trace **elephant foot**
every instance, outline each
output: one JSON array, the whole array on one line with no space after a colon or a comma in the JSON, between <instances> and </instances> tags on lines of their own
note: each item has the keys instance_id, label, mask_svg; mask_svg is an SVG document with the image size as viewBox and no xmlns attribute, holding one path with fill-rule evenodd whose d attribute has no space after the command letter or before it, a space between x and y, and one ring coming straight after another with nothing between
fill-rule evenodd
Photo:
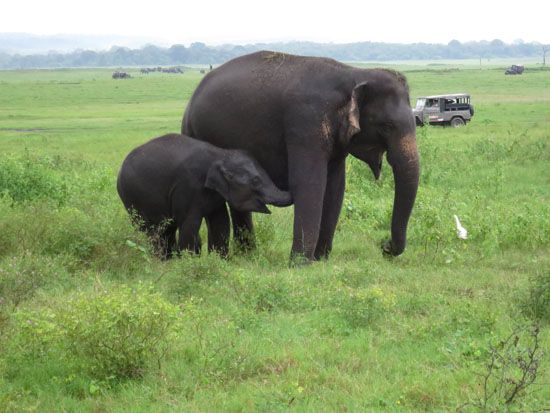
<instances>
[{"instance_id":1,"label":"elephant foot","mask_svg":"<svg viewBox=\"0 0 550 413\"><path fill-rule=\"evenodd\" d=\"M315 261L328 260L331 250L330 248L321 248L323 249L316 250L314 255L314 259Z\"/></svg>"},{"instance_id":2,"label":"elephant foot","mask_svg":"<svg viewBox=\"0 0 550 413\"><path fill-rule=\"evenodd\" d=\"M292 268L296 268L306 266L311 264L316 260L306 257L304 254L300 253L292 252L290 256L289 263L289 267Z\"/></svg>"},{"instance_id":3,"label":"elephant foot","mask_svg":"<svg viewBox=\"0 0 550 413\"><path fill-rule=\"evenodd\" d=\"M395 247L391 240L385 240L387 241L383 241L381 246L383 255L389 258L399 256L403 252L403 248L399 249Z\"/></svg>"}]
</instances>

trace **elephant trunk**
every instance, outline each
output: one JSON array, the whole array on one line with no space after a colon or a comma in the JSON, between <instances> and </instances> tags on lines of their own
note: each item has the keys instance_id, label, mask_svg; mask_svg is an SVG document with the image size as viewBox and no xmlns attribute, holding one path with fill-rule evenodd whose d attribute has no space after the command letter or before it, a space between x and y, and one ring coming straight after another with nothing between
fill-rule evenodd
<instances>
[{"instance_id":1,"label":"elephant trunk","mask_svg":"<svg viewBox=\"0 0 550 413\"><path fill-rule=\"evenodd\" d=\"M292 197L290 192L280 190L273 184L264 194L264 203L280 207L284 207L288 206L292 204Z\"/></svg>"},{"instance_id":2,"label":"elephant trunk","mask_svg":"<svg viewBox=\"0 0 550 413\"><path fill-rule=\"evenodd\" d=\"M404 251L406 244L406 235L408 223L414 204L418 187L420 167L415 135L413 133L406 136L388 147L388 151L387 158L393 170L395 185L395 191L391 230L391 243L383 248L385 252L395 256L399 255Z\"/></svg>"}]
</instances>

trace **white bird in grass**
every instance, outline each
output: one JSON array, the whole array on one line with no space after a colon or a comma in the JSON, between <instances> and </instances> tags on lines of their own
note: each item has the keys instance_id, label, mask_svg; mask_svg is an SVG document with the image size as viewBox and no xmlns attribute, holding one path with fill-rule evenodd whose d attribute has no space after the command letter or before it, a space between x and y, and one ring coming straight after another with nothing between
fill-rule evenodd
<instances>
[{"instance_id":1,"label":"white bird in grass","mask_svg":"<svg viewBox=\"0 0 550 413\"><path fill-rule=\"evenodd\" d=\"M466 229L461 225L459 218L457 215L454 215L455 222L456 224L457 234L458 238L465 240L466 239L468 234Z\"/></svg>"}]
</instances>

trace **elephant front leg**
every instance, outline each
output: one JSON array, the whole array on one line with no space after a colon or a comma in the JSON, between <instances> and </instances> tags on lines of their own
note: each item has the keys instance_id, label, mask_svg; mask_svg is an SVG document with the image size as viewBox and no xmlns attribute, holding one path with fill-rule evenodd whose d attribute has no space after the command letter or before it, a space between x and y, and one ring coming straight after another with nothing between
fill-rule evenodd
<instances>
[{"instance_id":1,"label":"elephant front leg","mask_svg":"<svg viewBox=\"0 0 550 413\"><path fill-rule=\"evenodd\" d=\"M209 252L215 251L223 257L227 257L228 253L228 248L230 228L230 224L229 217L225 203L223 203L223 206L206 217L206 221L208 229L208 248Z\"/></svg>"},{"instance_id":2,"label":"elephant front leg","mask_svg":"<svg viewBox=\"0 0 550 413\"><path fill-rule=\"evenodd\" d=\"M171 259L175 248L176 242L175 235L176 237L176 227L171 225L171 226L165 229L159 236L159 247L160 255L162 259Z\"/></svg>"},{"instance_id":3,"label":"elephant front leg","mask_svg":"<svg viewBox=\"0 0 550 413\"><path fill-rule=\"evenodd\" d=\"M202 217L198 216L190 216L185 219L183 223L179 228L178 246L180 250L186 250L200 255L201 247L201 240L199 234L200 226L202 221Z\"/></svg>"},{"instance_id":4,"label":"elephant front leg","mask_svg":"<svg viewBox=\"0 0 550 413\"><path fill-rule=\"evenodd\" d=\"M322 216L320 227L320 231L314 256L316 260L327 258L331 251L335 231L342 205L345 189L345 158L331 161L328 166L327 183L324 198Z\"/></svg>"},{"instance_id":5,"label":"elephant front leg","mask_svg":"<svg viewBox=\"0 0 550 413\"><path fill-rule=\"evenodd\" d=\"M314 260L315 251L319 237L319 234L327 176L327 164L324 153L316 153L308 149L289 148L289 183L294 202L294 217L293 240L291 255L291 262L298 263L303 260L310 261Z\"/></svg>"}]
</instances>

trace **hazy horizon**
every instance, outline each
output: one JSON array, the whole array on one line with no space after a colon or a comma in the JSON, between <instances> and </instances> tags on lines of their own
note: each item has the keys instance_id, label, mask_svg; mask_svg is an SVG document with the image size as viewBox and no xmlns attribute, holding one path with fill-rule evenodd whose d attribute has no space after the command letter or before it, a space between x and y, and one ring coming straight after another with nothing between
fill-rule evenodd
<instances>
[{"instance_id":1,"label":"hazy horizon","mask_svg":"<svg viewBox=\"0 0 550 413\"><path fill-rule=\"evenodd\" d=\"M107 51L114 47L126 47L132 49L139 49L149 45L166 48L183 43L172 43L157 39L135 36L71 34L62 33L49 35L42 35L34 33L18 33L14 32L6 33L0 32L0 52L12 54L42 54L50 52L70 53L79 50ZM227 42L218 44L204 43L209 47L219 47L224 45L239 46L245 46L261 44L313 43L335 45L367 42L369 41L347 42L322 42L298 40L290 38L279 38L237 43L231 43ZM421 43L432 44L447 44L442 42L417 42L413 43L399 42L373 42L378 43L413 45ZM497 39L481 39L462 42L458 39L452 39L464 43L470 43L491 42ZM539 42L527 42L522 39L517 39L512 42L504 42L508 44L529 43L541 43ZM192 43L204 42L197 41L182 44L188 48Z\"/></svg>"},{"instance_id":2,"label":"hazy horizon","mask_svg":"<svg viewBox=\"0 0 550 413\"><path fill-rule=\"evenodd\" d=\"M375 3L359 3L347 0L335 3L283 0L268 4L242 0L227 2L212 0L207 3L166 1L152 7L125 0L115 2L104 0L77 3L66 0L51 0L47 2L31 0L24 2L10 2L5 4L0 19L0 26L4 33L26 33L41 36L96 36L140 38L157 45L187 44L200 42L213 46L225 44L246 44L272 42L305 41L340 44L371 41L389 43L430 43L445 44L454 39L462 42L498 39L511 44L519 39L528 42L550 43L550 31L547 27L550 4L532 0L525 0L518 4L503 6L501 2L469 0L450 3L435 1L411 2L403 0Z\"/></svg>"}]
</instances>

